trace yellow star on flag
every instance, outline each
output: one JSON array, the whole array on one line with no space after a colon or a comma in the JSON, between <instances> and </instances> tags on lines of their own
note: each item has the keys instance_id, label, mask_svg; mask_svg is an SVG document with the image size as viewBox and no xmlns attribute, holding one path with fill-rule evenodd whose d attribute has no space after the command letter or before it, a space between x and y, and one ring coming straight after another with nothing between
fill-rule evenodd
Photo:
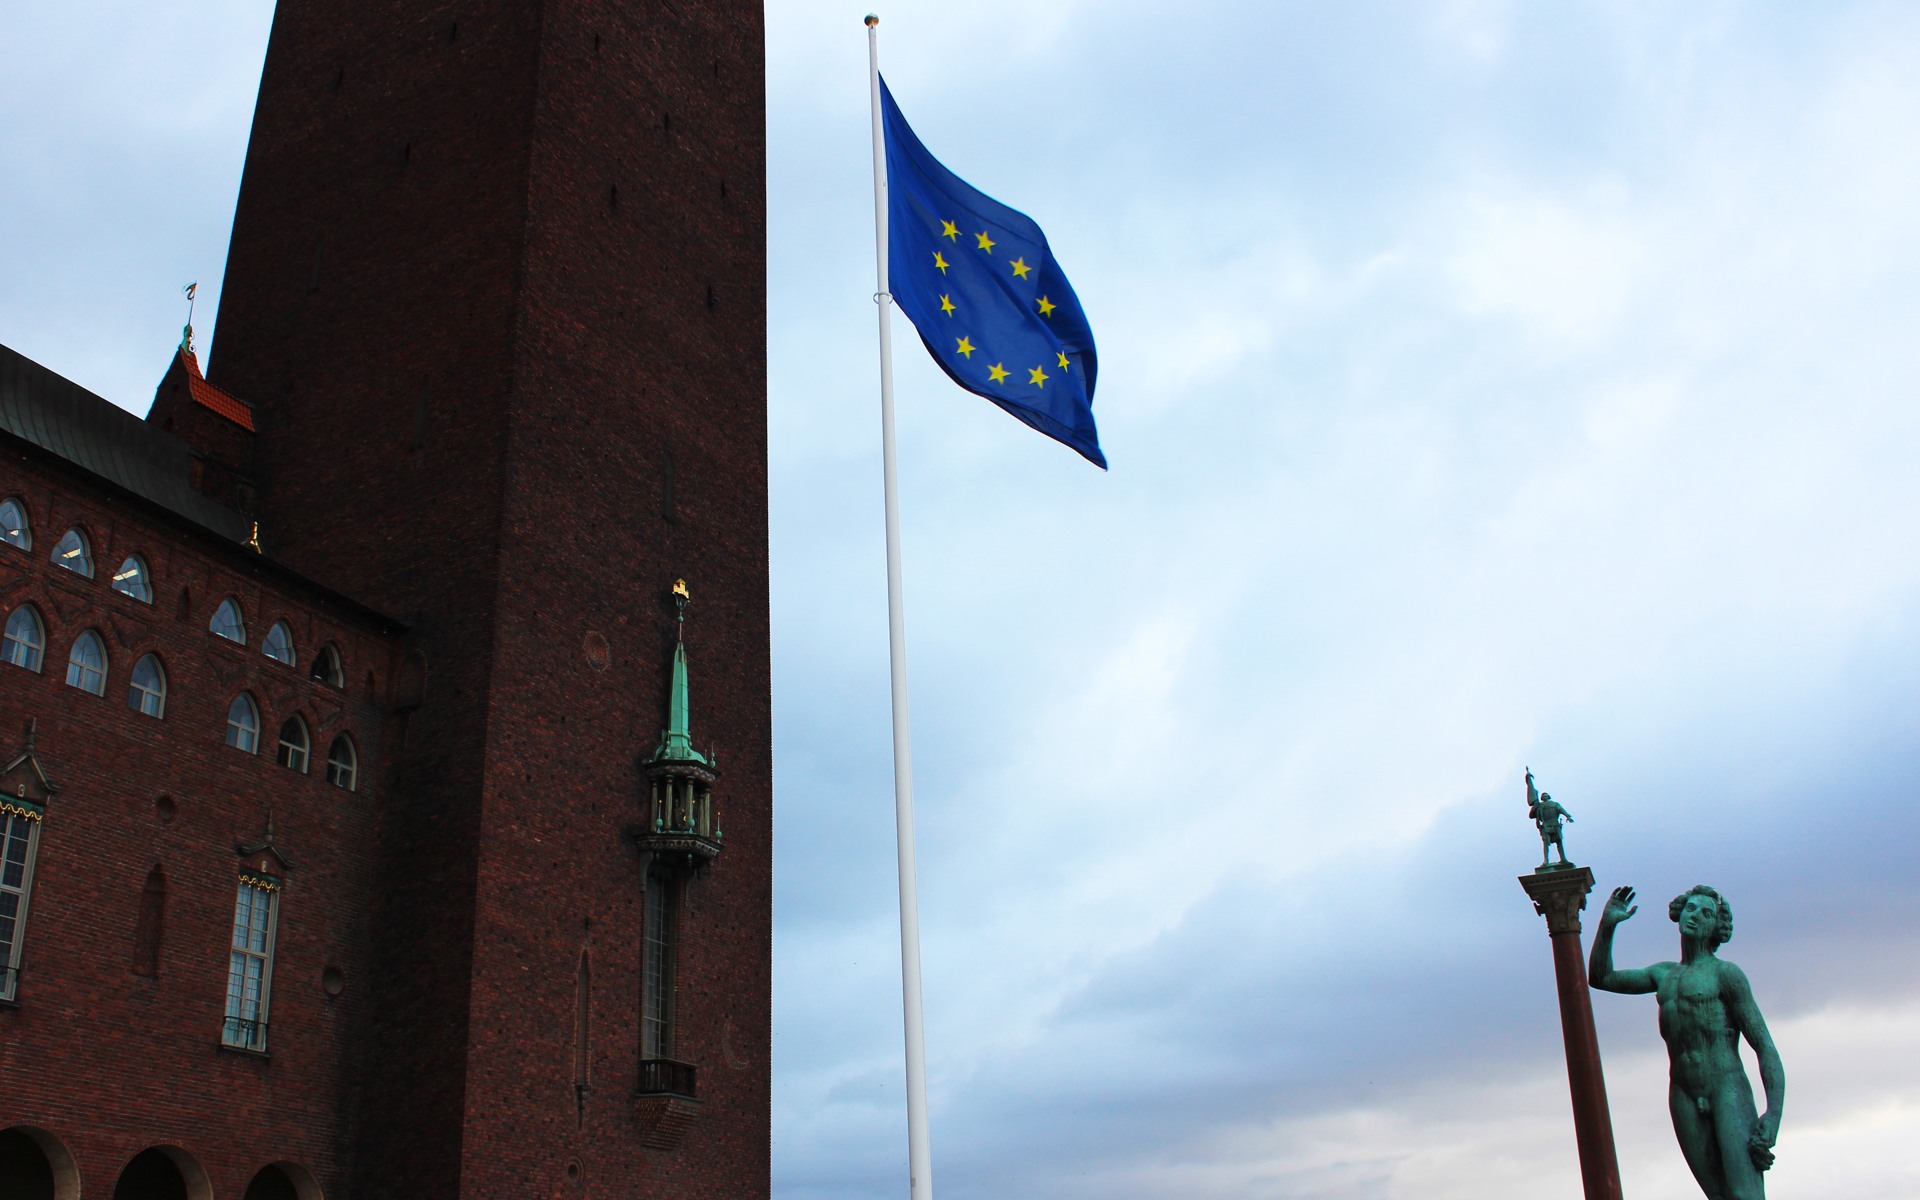
<instances>
[{"instance_id":1,"label":"yellow star on flag","mask_svg":"<svg viewBox=\"0 0 1920 1200\"><path fill-rule=\"evenodd\" d=\"M957 339L957 343L956 352L964 356L969 358L976 348L971 343L967 337L963 336Z\"/></svg>"},{"instance_id":2,"label":"yellow star on flag","mask_svg":"<svg viewBox=\"0 0 1920 1200\"><path fill-rule=\"evenodd\" d=\"M1031 267L1026 264L1023 258L1016 258L1010 265L1016 277L1024 279L1031 271Z\"/></svg>"},{"instance_id":3,"label":"yellow star on flag","mask_svg":"<svg viewBox=\"0 0 1920 1200\"><path fill-rule=\"evenodd\" d=\"M956 223L951 221L944 221L943 219L941 234L951 240L957 241L958 232Z\"/></svg>"},{"instance_id":4,"label":"yellow star on flag","mask_svg":"<svg viewBox=\"0 0 1920 1200\"><path fill-rule=\"evenodd\" d=\"M978 248L990 254L992 249L996 244L985 230L975 235L978 243Z\"/></svg>"},{"instance_id":5,"label":"yellow star on flag","mask_svg":"<svg viewBox=\"0 0 1920 1200\"><path fill-rule=\"evenodd\" d=\"M1009 372L1005 370L1003 364L997 363L989 368L990 381L997 384L1002 382L1008 377Z\"/></svg>"},{"instance_id":6,"label":"yellow star on flag","mask_svg":"<svg viewBox=\"0 0 1920 1200\"><path fill-rule=\"evenodd\" d=\"M956 310L956 306L952 303L948 294L941 295L941 310L951 318Z\"/></svg>"},{"instance_id":7,"label":"yellow star on flag","mask_svg":"<svg viewBox=\"0 0 1920 1200\"><path fill-rule=\"evenodd\" d=\"M1043 388L1046 380L1050 377L1046 374L1041 366L1037 366L1029 370L1030 378L1029 382L1035 385Z\"/></svg>"},{"instance_id":8,"label":"yellow star on flag","mask_svg":"<svg viewBox=\"0 0 1920 1200\"><path fill-rule=\"evenodd\" d=\"M1057 306L1050 301L1048 297L1043 296L1038 299L1037 304L1040 315L1050 318L1052 313Z\"/></svg>"},{"instance_id":9,"label":"yellow star on flag","mask_svg":"<svg viewBox=\"0 0 1920 1200\"><path fill-rule=\"evenodd\" d=\"M939 251L934 251L935 266L945 275L949 265Z\"/></svg>"},{"instance_id":10,"label":"yellow star on flag","mask_svg":"<svg viewBox=\"0 0 1920 1200\"><path fill-rule=\"evenodd\" d=\"M1057 354L1059 367L1064 371L1069 369L1070 365L1068 357L1063 351Z\"/></svg>"}]
</instances>

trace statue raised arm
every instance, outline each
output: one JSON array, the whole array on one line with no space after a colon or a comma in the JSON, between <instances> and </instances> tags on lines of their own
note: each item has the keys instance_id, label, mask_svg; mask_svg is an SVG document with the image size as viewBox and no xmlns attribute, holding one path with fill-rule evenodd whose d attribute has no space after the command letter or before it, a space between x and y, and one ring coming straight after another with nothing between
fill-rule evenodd
<instances>
[{"instance_id":1,"label":"statue raised arm","mask_svg":"<svg viewBox=\"0 0 1920 1200\"><path fill-rule=\"evenodd\" d=\"M1635 969L1615 969L1611 958L1614 929L1636 912L1632 887L1615 888L1602 912L1590 955L1589 980L1593 988L1624 994L1657 994L1660 1030L1670 1055L1669 1107L1675 1132L1689 1167L1707 1196L1716 1200L1764 1200L1763 1172L1772 1166L1784 1099L1784 1069L1743 971L1717 956L1717 948L1732 937L1733 918L1729 904L1713 888L1699 885L1670 902L1669 915L1679 926L1682 959ZM1768 1109L1760 1115L1737 1048L1743 1038L1755 1052Z\"/></svg>"}]
</instances>

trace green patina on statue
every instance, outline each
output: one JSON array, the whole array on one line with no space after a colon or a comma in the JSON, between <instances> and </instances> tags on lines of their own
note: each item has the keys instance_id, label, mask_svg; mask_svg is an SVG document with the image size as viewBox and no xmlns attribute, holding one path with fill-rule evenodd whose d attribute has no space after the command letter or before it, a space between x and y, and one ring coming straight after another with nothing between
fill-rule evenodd
<instances>
[{"instance_id":1,"label":"green patina on statue","mask_svg":"<svg viewBox=\"0 0 1920 1200\"><path fill-rule=\"evenodd\" d=\"M1783 1066L1742 969L1717 957L1716 949L1733 935L1731 906L1714 889L1701 885L1672 900L1669 912L1681 935L1681 960L1635 969L1615 969L1612 962L1613 929L1636 912L1632 887L1615 888L1601 916L1590 956L1589 975L1592 988L1625 994L1657 994L1660 1030L1668 1046L1671 1064L1669 1102L1675 1132L1691 1171L1709 1200L1764 1200L1763 1172L1772 1166L1785 1092ZM1738 1042L1743 1036L1756 1055L1767 1104L1765 1115L1757 1115L1754 1094L1739 1056Z\"/></svg>"},{"instance_id":2,"label":"green patina on statue","mask_svg":"<svg viewBox=\"0 0 1920 1200\"><path fill-rule=\"evenodd\" d=\"M1573 822L1573 816L1549 795L1538 791L1529 768L1525 775L1528 797L1528 815L1536 824L1543 845L1543 860L1539 869L1548 870L1574 866L1566 856L1563 840L1563 824ZM1554 849L1559 851L1559 863L1555 864L1548 861Z\"/></svg>"}]
</instances>

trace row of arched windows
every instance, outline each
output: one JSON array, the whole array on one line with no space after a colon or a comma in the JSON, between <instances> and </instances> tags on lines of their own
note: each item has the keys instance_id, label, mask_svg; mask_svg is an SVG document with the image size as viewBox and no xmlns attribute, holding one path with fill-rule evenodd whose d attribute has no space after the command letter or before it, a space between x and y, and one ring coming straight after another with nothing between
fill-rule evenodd
<instances>
[{"instance_id":1,"label":"row of arched windows","mask_svg":"<svg viewBox=\"0 0 1920 1200\"><path fill-rule=\"evenodd\" d=\"M82 527L69 527L55 547L51 559L57 565L89 579L96 574L90 541ZM128 556L111 578L112 590L146 603L153 603L152 575L143 559L137 554ZM12 497L0 501L0 542L31 551L33 539L24 503ZM222 601L209 622L209 631L225 639L246 646L248 639L246 624L238 600L230 596ZM293 668L298 664L292 634L286 621L275 622L261 643L262 652L269 658ZM316 656L311 671L311 678L337 688L344 686L344 674L337 649L327 643Z\"/></svg>"},{"instance_id":2,"label":"row of arched windows","mask_svg":"<svg viewBox=\"0 0 1920 1200\"><path fill-rule=\"evenodd\" d=\"M51 559L55 564L87 578L95 576L94 560L89 540L82 528L75 526L68 529L54 548ZM137 555L129 555L110 579L114 591L151 604L153 596L150 574L144 561ZM13 497L0 501L0 542L31 551L32 535L24 504Z\"/></svg>"},{"instance_id":3,"label":"row of arched windows","mask_svg":"<svg viewBox=\"0 0 1920 1200\"><path fill-rule=\"evenodd\" d=\"M262 724L258 706L247 692L241 692L229 707L226 734L226 743L248 754L259 754ZM295 715L288 718L280 727L276 761L282 766L303 774L309 770L311 742L307 725L301 717ZM357 754L350 736L343 733L334 738L329 749L325 775L327 783L352 791L357 787Z\"/></svg>"},{"instance_id":4,"label":"row of arched windows","mask_svg":"<svg viewBox=\"0 0 1920 1200\"><path fill-rule=\"evenodd\" d=\"M45 626L32 604L21 604L8 618L0 645L0 661L37 673L42 670L46 645ZM96 631L89 628L76 637L68 655L67 684L100 697L105 695L109 661L104 643ZM166 673L157 656L149 652L137 661L129 678L127 706L154 718L164 718L167 695ZM257 703L244 691L229 706L225 742L251 755L260 752L261 720ZM305 722L296 714L281 725L277 762L302 774L308 773L311 743ZM328 783L351 791L357 788L357 753L348 734L336 735L329 750L325 774Z\"/></svg>"}]
</instances>

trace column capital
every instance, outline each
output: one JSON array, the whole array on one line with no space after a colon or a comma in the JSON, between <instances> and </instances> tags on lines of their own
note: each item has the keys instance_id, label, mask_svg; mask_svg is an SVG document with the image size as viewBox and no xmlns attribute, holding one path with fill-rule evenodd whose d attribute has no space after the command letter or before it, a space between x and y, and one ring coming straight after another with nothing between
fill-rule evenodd
<instances>
[{"instance_id":1,"label":"column capital","mask_svg":"<svg viewBox=\"0 0 1920 1200\"><path fill-rule=\"evenodd\" d=\"M1519 877L1519 882L1533 901L1537 912L1545 916L1550 935L1581 932L1580 914L1594 885L1594 876L1588 867L1543 870Z\"/></svg>"}]
</instances>

